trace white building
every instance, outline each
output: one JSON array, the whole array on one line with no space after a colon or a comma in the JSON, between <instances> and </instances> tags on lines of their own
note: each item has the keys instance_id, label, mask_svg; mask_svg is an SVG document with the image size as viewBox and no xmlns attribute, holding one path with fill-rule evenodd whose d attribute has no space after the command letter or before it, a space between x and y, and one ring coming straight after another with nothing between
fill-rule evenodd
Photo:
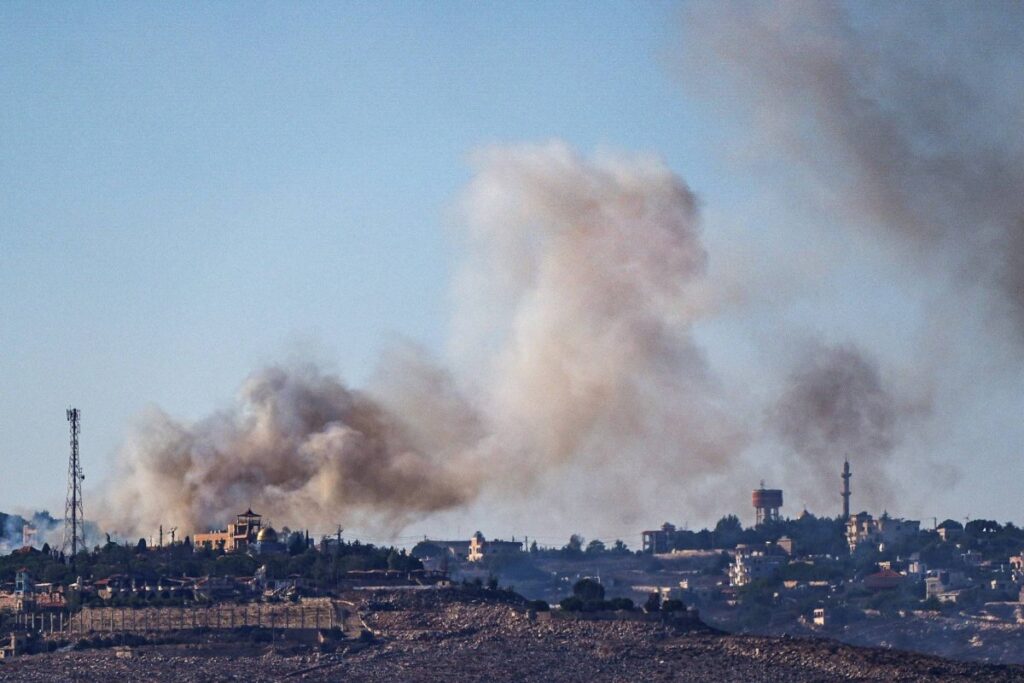
<instances>
[{"instance_id":1,"label":"white building","mask_svg":"<svg viewBox=\"0 0 1024 683\"><path fill-rule=\"evenodd\" d=\"M890 517L884 513L881 518L875 519L865 511L853 516L847 521L846 538L851 553L855 552L856 548L864 543L877 546L881 549L888 545L897 543L915 536L920 532L920 522L915 520L907 520Z\"/></svg>"},{"instance_id":2,"label":"white building","mask_svg":"<svg viewBox=\"0 0 1024 683\"><path fill-rule=\"evenodd\" d=\"M754 548L739 546L737 550L734 561L728 568L730 585L737 586L747 585L755 581L773 576L777 570L788 562L787 556L778 552L773 552L767 548Z\"/></svg>"},{"instance_id":3,"label":"white building","mask_svg":"<svg viewBox=\"0 0 1024 683\"><path fill-rule=\"evenodd\" d=\"M514 540L510 541L497 540L487 541L481 532L477 531L470 540L469 551L467 558L470 562L480 561L487 557L518 554L523 552L523 543Z\"/></svg>"}]
</instances>

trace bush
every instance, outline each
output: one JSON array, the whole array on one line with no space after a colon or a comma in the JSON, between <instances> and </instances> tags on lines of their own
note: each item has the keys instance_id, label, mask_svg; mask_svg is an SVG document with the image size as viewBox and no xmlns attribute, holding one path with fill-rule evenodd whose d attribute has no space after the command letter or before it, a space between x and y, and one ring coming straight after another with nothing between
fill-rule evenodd
<instances>
[{"instance_id":1,"label":"bush","mask_svg":"<svg viewBox=\"0 0 1024 683\"><path fill-rule=\"evenodd\" d=\"M528 602L527 605L529 608L533 609L538 612L547 612L550 608L549 603L544 600L534 600Z\"/></svg>"},{"instance_id":2,"label":"bush","mask_svg":"<svg viewBox=\"0 0 1024 683\"><path fill-rule=\"evenodd\" d=\"M585 602L579 597L574 595L564 599L559 604L562 610L569 612L581 611L583 609Z\"/></svg>"},{"instance_id":3,"label":"bush","mask_svg":"<svg viewBox=\"0 0 1024 683\"><path fill-rule=\"evenodd\" d=\"M628 598L623 598L619 597L608 601L608 608L614 610L621 610L630 611L634 609L634 604L632 600Z\"/></svg>"}]
</instances>

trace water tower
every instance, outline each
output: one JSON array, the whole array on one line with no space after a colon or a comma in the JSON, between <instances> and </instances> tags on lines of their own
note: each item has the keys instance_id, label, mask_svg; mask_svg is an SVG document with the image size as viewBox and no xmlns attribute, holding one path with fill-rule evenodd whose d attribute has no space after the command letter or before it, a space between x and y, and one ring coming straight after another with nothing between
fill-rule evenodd
<instances>
[{"instance_id":1,"label":"water tower","mask_svg":"<svg viewBox=\"0 0 1024 683\"><path fill-rule=\"evenodd\" d=\"M766 489L762 480L760 487L752 492L752 501L756 514L756 525L760 525L769 521L776 521L780 519L779 509L783 506L783 491L779 489Z\"/></svg>"}]
</instances>

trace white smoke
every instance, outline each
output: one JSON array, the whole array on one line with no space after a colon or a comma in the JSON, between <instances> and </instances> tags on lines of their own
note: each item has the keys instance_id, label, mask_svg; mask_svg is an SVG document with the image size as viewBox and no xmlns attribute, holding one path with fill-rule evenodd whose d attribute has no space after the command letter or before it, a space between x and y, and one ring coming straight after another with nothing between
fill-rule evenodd
<instances>
[{"instance_id":1,"label":"white smoke","mask_svg":"<svg viewBox=\"0 0 1024 683\"><path fill-rule=\"evenodd\" d=\"M109 526L125 534L173 523L194 531L221 524L246 506L288 524L375 522L396 529L417 516L466 504L484 488L528 487L541 476L572 462L631 469L642 463L687 470L694 479L723 467L742 445L743 437L720 406L719 391L689 333L701 300L699 284L705 269L695 199L684 183L656 158L610 156L586 160L558 142L545 145L490 148L475 156L476 173L460 204L464 260L457 282L451 371L443 369L414 347L406 345L387 355L370 387L358 392L312 367L263 369L248 379L233 407L190 425L154 409L123 448L105 513Z\"/></svg>"}]
</instances>

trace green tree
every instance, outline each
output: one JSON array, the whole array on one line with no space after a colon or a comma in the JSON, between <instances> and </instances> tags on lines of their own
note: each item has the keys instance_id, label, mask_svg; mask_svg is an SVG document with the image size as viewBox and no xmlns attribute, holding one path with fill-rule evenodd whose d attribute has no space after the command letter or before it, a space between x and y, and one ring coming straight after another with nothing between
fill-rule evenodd
<instances>
[{"instance_id":1,"label":"green tree","mask_svg":"<svg viewBox=\"0 0 1024 683\"><path fill-rule=\"evenodd\" d=\"M716 525L713 533L714 543L716 547L734 547L738 541L743 531L742 525L738 517L733 514L729 514L719 520Z\"/></svg>"}]
</instances>

